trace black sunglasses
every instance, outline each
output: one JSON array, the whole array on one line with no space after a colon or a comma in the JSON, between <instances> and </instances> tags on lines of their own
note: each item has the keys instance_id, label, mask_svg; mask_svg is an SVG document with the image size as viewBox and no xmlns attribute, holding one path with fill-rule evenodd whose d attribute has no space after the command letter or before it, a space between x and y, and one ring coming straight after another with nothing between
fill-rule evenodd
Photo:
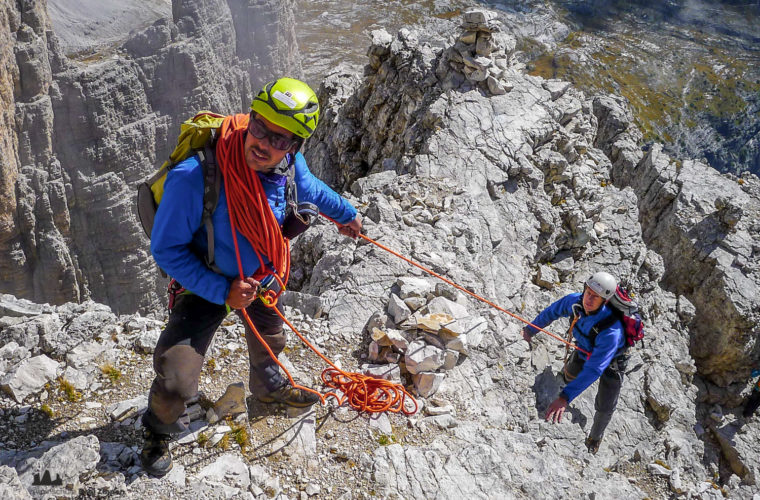
<instances>
[{"instance_id":1,"label":"black sunglasses","mask_svg":"<svg viewBox=\"0 0 760 500\"><path fill-rule=\"evenodd\" d=\"M257 118L251 117L249 121L248 132L254 137L258 139L263 139L266 137L270 145L275 149L283 151L287 150L298 143L298 138L285 136L271 131Z\"/></svg>"}]
</instances>

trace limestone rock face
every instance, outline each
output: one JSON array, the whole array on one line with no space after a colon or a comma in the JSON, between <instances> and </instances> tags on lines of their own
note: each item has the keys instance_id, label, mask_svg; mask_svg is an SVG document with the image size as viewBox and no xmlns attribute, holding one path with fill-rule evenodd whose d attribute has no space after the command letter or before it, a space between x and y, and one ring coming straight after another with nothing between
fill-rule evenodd
<instances>
[{"instance_id":1,"label":"limestone rock face","mask_svg":"<svg viewBox=\"0 0 760 500\"><path fill-rule=\"evenodd\" d=\"M299 74L300 70L295 42L292 0L249 1L197 0L174 2L171 19L160 19L105 53L97 53L86 59L68 59L59 47L43 2L3 5L0 14L0 94L2 129L0 133L0 196L0 290L41 303L77 302L90 298L110 304L117 313L148 309L163 300L163 289L134 209L135 184L158 166L173 148L180 122L204 108L227 114L248 109L253 90L280 73Z\"/></svg>"},{"instance_id":2,"label":"limestone rock face","mask_svg":"<svg viewBox=\"0 0 760 500\"><path fill-rule=\"evenodd\" d=\"M635 150L634 145L640 136L628 112L619 101L611 98L594 100L594 112L598 119L600 134L596 139L605 144L613 162L612 173L614 182L621 187L631 186L638 200L643 237L648 246L662 256L664 267L662 286L686 299L695 309L691 322L691 350L701 373L720 386L744 382L757 356L756 340L760 332L760 267L757 262L760 251L760 180L749 172L741 177L721 174L701 162L676 160L663 153L661 146L655 144L645 156Z\"/></svg>"},{"instance_id":3,"label":"limestone rock face","mask_svg":"<svg viewBox=\"0 0 760 500\"><path fill-rule=\"evenodd\" d=\"M28 491L25 489L20 481L15 469L4 465L0 467L0 493L2 497L11 500L31 500L32 498Z\"/></svg>"}]
</instances>

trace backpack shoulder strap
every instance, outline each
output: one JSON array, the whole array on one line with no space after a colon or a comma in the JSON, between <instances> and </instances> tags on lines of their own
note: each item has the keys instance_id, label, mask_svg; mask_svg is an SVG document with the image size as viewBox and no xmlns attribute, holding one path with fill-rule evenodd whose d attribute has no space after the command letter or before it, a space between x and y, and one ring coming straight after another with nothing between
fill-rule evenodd
<instances>
[{"instance_id":1,"label":"backpack shoulder strap","mask_svg":"<svg viewBox=\"0 0 760 500\"><path fill-rule=\"evenodd\" d=\"M579 300L579 301L571 305L572 317L575 318L579 318L581 315L583 310L582 307L582 299Z\"/></svg>"},{"instance_id":2,"label":"backpack shoulder strap","mask_svg":"<svg viewBox=\"0 0 760 500\"><path fill-rule=\"evenodd\" d=\"M296 210L298 200L297 187L295 181L295 155L288 154L284 160L287 164L286 176L287 180L286 187L286 202L292 210Z\"/></svg>"},{"instance_id":3,"label":"backpack shoulder strap","mask_svg":"<svg viewBox=\"0 0 760 500\"><path fill-rule=\"evenodd\" d=\"M613 325L620 320L617 313L613 309L613 312L606 318L602 320L597 323L591 328L589 337L591 341L592 346L596 346L595 345L596 338L600 332L605 330Z\"/></svg>"},{"instance_id":4,"label":"backpack shoulder strap","mask_svg":"<svg viewBox=\"0 0 760 500\"><path fill-rule=\"evenodd\" d=\"M207 230L207 245L208 249L206 259L206 265L215 272L222 273L215 263L214 238L214 232L212 220L212 216L218 202L221 185L221 177L216 159L215 149L217 136L216 131L212 129L210 140L197 153L200 159L204 178L204 187L202 221Z\"/></svg>"}]
</instances>

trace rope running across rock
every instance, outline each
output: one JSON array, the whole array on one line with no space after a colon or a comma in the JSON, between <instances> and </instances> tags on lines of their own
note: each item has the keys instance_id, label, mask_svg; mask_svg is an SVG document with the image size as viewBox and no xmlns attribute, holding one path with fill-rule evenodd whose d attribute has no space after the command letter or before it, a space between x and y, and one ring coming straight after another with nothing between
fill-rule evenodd
<instances>
[{"instance_id":1,"label":"rope running across rock","mask_svg":"<svg viewBox=\"0 0 760 500\"><path fill-rule=\"evenodd\" d=\"M590 356L591 353L564 339L544 329L533 324L529 321L509 311L486 299L470 291L446 278L400 254L370 238L360 233L359 237L405 261L414 266L477 299L502 312L546 334L570 347ZM340 225L336 221L323 214L319 214L337 225Z\"/></svg>"}]
</instances>

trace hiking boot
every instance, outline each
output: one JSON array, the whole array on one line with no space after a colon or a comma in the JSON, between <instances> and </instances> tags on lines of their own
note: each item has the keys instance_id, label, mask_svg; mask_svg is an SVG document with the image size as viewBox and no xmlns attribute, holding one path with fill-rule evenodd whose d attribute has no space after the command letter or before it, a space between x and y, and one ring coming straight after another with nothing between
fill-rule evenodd
<instances>
[{"instance_id":1,"label":"hiking boot","mask_svg":"<svg viewBox=\"0 0 760 500\"><path fill-rule=\"evenodd\" d=\"M595 455L598 451L600 446L601 441L601 437L600 439L594 439L590 437L589 437L585 439L585 444L587 448L588 452Z\"/></svg>"},{"instance_id":2,"label":"hiking boot","mask_svg":"<svg viewBox=\"0 0 760 500\"><path fill-rule=\"evenodd\" d=\"M320 401L319 397L316 394L288 385L269 393L256 398L263 403L281 403L293 407L302 408L311 406Z\"/></svg>"},{"instance_id":3,"label":"hiking boot","mask_svg":"<svg viewBox=\"0 0 760 500\"><path fill-rule=\"evenodd\" d=\"M144 470L153 476L160 477L166 475L172 468L172 459L169 447L170 436L168 435L155 433L145 428L143 435L144 443L140 455L141 464Z\"/></svg>"}]
</instances>

